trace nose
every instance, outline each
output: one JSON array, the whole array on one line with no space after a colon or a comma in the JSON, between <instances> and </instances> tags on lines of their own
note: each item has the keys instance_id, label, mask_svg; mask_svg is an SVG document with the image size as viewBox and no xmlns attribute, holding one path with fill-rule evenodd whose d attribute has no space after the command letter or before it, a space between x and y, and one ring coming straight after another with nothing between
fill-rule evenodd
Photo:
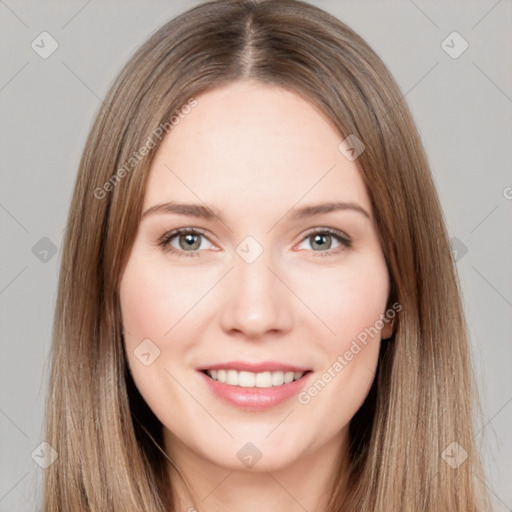
<instances>
[{"instance_id":1,"label":"nose","mask_svg":"<svg viewBox=\"0 0 512 512\"><path fill-rule=\"evenodd\" d=\"M278 333L288 332L292 327L293 322L292 307L293 295L283 283L286 279L276 262L270 256L270 251L264 251L256 261L249 263L235 253L233 263L234 267L225 281L224 286L224 299L221 306L220 321L225 332L235 332L242 333L247 337L253 339L262 338L267 332Z\"/></svg>"}]
</instances>

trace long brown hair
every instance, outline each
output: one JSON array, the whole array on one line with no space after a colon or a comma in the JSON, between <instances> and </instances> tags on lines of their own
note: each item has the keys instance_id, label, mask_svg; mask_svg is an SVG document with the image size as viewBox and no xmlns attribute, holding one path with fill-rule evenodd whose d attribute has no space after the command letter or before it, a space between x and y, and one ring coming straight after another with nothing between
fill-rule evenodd
<instances>
[{"instance_id":1,"label":"long brown hair","mask_svg":"<svg viewBox=\"0 0 512 512\"><path fill-rule=\"evenodd\" d=\"M177 119L184 106L205 91L239 80L249 79L295 91L318 108L343 138L354 133L366 146L357 163L368 190L391 281L390 304L397 302L402 306L390 341L384 343L374 384L364 404L351 423L348 488L339 484L332 489L328 512L450 511L481 512L486 506L479 459L473 440L472 415L475 399L465 323L458 284L442 212L420 139L402 94L383 62L358 35L337 19L318 8L298 0L219 0L196 6L163 26L134 54L111 87L97 115L83 151L71 205L63 249L55 317L47 410L46 437L59 456L45 472L45 511L172 511L174 502L168 476L169 462L162 451L162 426L141 398L130 376L124 352L119 297L119 282L137 231L150 164L162 137L155 136ZM458 468L445 462L446 449L455 441L469 456Z\"/></svg>"}]
</instances>

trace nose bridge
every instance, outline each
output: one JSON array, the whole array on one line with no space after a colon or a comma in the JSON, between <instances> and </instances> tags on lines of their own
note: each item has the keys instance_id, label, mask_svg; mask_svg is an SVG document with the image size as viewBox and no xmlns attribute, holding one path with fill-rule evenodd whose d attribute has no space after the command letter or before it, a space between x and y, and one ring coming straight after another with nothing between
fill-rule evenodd
<instances>
[{"instance_id":1,"label":"nose bridge","mask_svg":"<svg viewBox=\"0 0 512 512\"><path fill-rule=\"evenodd\" d=\"M227 330L237 330L242 331L251 336L258 336L270 330L285 330L290 327L291 315L289 308L289 302L284 295L283 287L273 272L276 266L273 261L271 249L264 249L261 245L257 246L253 240L248 239L239 244L234 255L233 266L226 292L228 296L224 303L224 310L222 314L223 327Z\"/></svg>"}]
</instances>

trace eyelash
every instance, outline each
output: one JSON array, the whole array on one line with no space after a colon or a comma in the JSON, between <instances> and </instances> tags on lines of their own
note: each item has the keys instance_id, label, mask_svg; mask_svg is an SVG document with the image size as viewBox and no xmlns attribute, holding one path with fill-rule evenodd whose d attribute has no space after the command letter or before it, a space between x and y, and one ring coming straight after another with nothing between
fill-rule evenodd
<instances>
[{"instance_id":1,"label":"eyelash","mask_svg":"<svg viewBox=\"0 0 512 512\"><path fill-rule=\"evenodd\" d=\"M174 237L183 234L196 234L207 238L205 234L200 230L196 228L180 228L164 235L159 239L158 244L165 252L172 254L176 254L181 257L182 256L194 257L199 256L200 250L190 251L177 250L169 244ZM352 240L341 232L330 228L314 228L306 233L300 242L301 243L307 239L317 234L327 234L333 237L342 244L341 246L334 250L322 251L312 251L317 256L333 256L352 246Z\"/></svg>"}]
</instances>

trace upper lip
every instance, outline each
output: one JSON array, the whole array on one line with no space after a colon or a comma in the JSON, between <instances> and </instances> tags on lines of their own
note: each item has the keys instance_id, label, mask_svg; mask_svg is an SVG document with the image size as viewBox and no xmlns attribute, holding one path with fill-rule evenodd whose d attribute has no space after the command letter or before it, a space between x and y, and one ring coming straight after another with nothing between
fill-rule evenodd
<instances>
[{"instance_id":1,"label":"upper lip","mask_svg":"<svg viewBox=\"0 0 512 512\"><path fill-rule=\"evenodd\" d=\"M199 369L202 370L209 370L230 369L240 371L246 371L254 373L259 373L267 371L300 372L304 373L310 369L279 362L271 361L261 362L257 363L253 362L232 361L206 366Z\"/></svg>"}]
</instances>

